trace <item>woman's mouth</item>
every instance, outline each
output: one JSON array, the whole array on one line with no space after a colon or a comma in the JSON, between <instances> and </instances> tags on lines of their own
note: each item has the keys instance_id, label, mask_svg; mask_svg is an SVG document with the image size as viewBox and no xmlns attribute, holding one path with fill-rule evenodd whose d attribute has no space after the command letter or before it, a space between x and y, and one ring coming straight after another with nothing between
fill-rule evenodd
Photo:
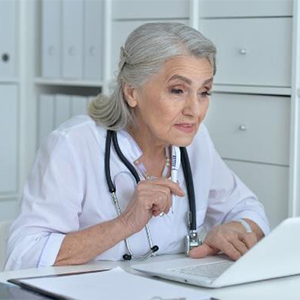
<instances>
[{"instance_id":1,"label":"woman's mouth","mask_svg":"<svg viewBox=\"0 0 300 300\"><path fill-rule=\"evenodd\" d=\"M195 124L181 123L179 124L175 124L174 126L179 130L185 133L190 134L194 132L195 128Z\"/></svg>"}]
</instances>

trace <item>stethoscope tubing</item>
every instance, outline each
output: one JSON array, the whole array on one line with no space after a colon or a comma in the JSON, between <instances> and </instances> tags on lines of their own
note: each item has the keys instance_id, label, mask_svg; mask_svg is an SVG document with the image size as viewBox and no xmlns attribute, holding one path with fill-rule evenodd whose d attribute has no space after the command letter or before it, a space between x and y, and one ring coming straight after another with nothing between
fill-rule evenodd
<instances>
[{"instance_id":1,"label":"stethoscope tubing","mask_svg":"<svg viewBox=\"0 0 300 300\"><path fill-rule=\"evenodd\" d=\"M107 130L106 144L105 149L105 172L107 184L109 189L110 193L116 193L116 188L111 178L110 167L110 157L111 141L112 141L117 154L119 158L128 169L134 177L138 185L140 178L137 172L134 167L126 158L123 154L120 148L117 137L117 133L111 130ZM194 187L192 173L187 150L185 147L180 147L181 157L181 161L186 185L189 203L189 231L196 230L197 225L196 222L196 205Z\"/></svg>"}]
</instances>

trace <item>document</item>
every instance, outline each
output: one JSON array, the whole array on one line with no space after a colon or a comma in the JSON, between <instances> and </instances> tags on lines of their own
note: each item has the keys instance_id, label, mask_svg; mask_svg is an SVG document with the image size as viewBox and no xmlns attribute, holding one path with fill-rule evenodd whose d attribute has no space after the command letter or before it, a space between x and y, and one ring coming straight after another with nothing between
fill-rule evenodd
<instances>
[{"instance_id":1,"label":"document","mask_svg":"<svg viewBox=\"0 0 300 300\"><path fill-rule=\"evenodd\" d=\"M16 283L22 286L37 290L47 295L55 296L59 299L90 300L96 299L111 300L200 300L211 299L208 295L194 288L186 287L180 284L174 284L168 283L152 278L131 274L123 271L120 267L110 270L105 270L81 274L64 276L48 276L37 278L27 278L10 280L10 282Z\"/></svg>"}]
</instances>

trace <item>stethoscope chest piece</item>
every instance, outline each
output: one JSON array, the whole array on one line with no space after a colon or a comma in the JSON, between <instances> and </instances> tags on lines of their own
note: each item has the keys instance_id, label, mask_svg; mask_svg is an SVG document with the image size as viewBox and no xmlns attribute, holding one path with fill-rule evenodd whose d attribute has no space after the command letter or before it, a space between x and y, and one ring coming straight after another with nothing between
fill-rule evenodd
<instances>
[{"instance_id":1,"label":"stethoscope chest piece","mask_svg":"<svg viewBox=\"0 0 300 300\"><path fill-rule=\"evenodd\" d=\"M185 252L187 256L191 250L194 248L202 245L202 241L198 235L197 231L193 230L191 230L187 236L185 238Z\"/></svg>"}]
</instances>

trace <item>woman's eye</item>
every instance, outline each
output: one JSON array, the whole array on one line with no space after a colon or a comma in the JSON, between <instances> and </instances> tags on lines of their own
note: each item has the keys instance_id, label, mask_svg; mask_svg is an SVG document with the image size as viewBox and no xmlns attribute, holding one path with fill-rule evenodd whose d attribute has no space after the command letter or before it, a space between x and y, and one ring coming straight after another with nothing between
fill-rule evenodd
<instances>
[{"instance_id":1,"label":"woman's eye","mask_svg":"<svg viewBox=\"0 0 300 300\"><path fill-rule=\"evenodd\" d=\"M181 89L173 89L170 91L174 94L182 94L183 92L183 90Z\"/></svg>"},{"instance_id":2,"label":"woman's eye","mask_svg":"<svg viewBox=\"0 0 300 300\"><path fill-rule=\"evenodd\" d=\"M201 97L208 97L212 95L212 93L207 91L201 93Z\"/></svg>"}]
</instances>

